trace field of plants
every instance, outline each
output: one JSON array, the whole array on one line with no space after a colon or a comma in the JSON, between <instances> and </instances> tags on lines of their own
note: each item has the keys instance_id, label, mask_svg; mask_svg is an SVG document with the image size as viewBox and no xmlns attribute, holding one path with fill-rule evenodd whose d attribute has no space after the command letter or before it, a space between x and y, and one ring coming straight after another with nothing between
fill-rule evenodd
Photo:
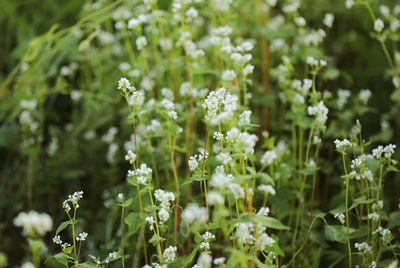
<instances>
[{"instance_id":1,"label":"field of plants","mask_svg":"<svg viewBox=\"0 0 400 268\"><path fill-rule=\"evenodd\" d=\"M321 267L396 268L400 266L400 175L399 171L400 117L400 2L396 0L37 0L13 1L3 0L0 5L0 167L0 268L79 267L207 268L216 267Z\"/></svg>"}]
</instances>

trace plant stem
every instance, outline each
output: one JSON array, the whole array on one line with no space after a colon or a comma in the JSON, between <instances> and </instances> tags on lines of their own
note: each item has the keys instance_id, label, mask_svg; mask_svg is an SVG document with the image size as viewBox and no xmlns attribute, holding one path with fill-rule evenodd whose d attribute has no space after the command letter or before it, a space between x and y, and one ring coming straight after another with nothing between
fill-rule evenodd
<instances>
[{"instance_id":1,"label":"plant stem","mask_svg":"<svg viewBox=\"0 0 400 268\"><path fill-rule=\"evenodd\" d=\"M155 205L153 199L150 187L150 183L148 186L148 191L152 207L153 211L156 228L157 244L157 249L159 257L160 263L163 263L163 259L161 250L161 246L160 244L161 242L159 229L158 222Z\"/></svg>"},{"instance_id":2,"label":"plant stem","mask_svg":"<svg viewBox=\"0 0 400 268\"><path fill-rule=\"evenodd\" d=\"M206 136L204 148L203 157L202 169L201 176L201 180L203 178L205 165L206 152L207 146L207 142L209 134L210 129L210 125L208 125ZM206 182L204 180L205 193L205 197L206 203L207 215L208 213L208 206L207 197ZM201 185L202 180L200 182Z\"/></svg>"},{"instance_id":3,"label":"plant stem","mask_svg":"<svg viewBox=\"0 0 400 268\"><path fill-rule=\"evenodd\" d=\"M349 183L349 178L347 178L348 174L347 173L346 162L345 157L345 153L342 153L343 163L345 173L346 177L346 202L345 200L346 206L346 225L348 241L347 240L349 259L349 266L350 268L352 267L351 262L351 250L350 239L349 224L348 205L348 201Z\"/></svg>"},{"instance_id":4,"label":"plant stem","mask_svg":"<svg viewBox=\"0 0 400 268\"><path fill-rule=\"evenodd\" d=\"M120 225L121 233L121 242L122 258L121 256L122 260L122 267L125 268L124 257L124 240L123 225L124 209L124 205L122 204L121 221Z\"/></svg>"},{"instance_id":5,"label":"plant stem","mask_svg":"<svg viewBox=\"0 0 400 268\"><path fill-rule=\"evenodd\" d=\"M76 217L76 210L77 210L74 204L74 212L72 228L72 235L73 241L74 257L74 264L76 264L77 263L76 250L75 228L74 229L75 223L74 224Z\"/></svg>"}]
</instances>

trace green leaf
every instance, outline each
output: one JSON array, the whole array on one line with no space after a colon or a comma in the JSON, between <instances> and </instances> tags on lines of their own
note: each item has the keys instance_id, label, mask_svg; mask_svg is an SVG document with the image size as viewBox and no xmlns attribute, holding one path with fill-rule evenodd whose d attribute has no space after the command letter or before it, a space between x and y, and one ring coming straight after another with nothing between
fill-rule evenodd
<instances>
[{"instance_id":1,"label":"green leaf","mask_svg":"<svg viewBox=\"0 0 400 268\"><path fill-rule=\"evenodd\" d=\"M140 213L135 212L131 212L124 220L124 221L129 227L128 233L127 236L129 236L136 233L139 228L146 223L144 215Z\"/></svg>"},{"instance_id":2,"label":"green leaf","mask_svg":"<svg viewBox=\"0 0 400 268\"><path fill-rule=\"evenodd\" d=\"M64 248L63 251L64 253L68 255L71 254L72 250L73 250L73 246L69 246L71 247Z\"/></svg>"},{"instance_id":3,"label":"green leaf","mask_svg":"<svg viewBox=\"0 0 400 268\"><path fill-rule=\"evenodd\" d=\"M61 223L59 227L58 227L56 231L56 235L57 235L62 231L68 227L68 226L72 224L76 224L77 222L77 220L76 220L70 219L72 220L66 221Z\"/></svg>"},{"instance_id":4,"label":"green leaf","mask_svg":"<svg viewBox=\"0 0 400 268\"><path fill-rule=\"evenodd\" d=\"M59 263L64 265L67 266L68 264L68 259L67 255L66 255L62 252L59 253L46 259L46 261L44 263L46 264L49 260L54 259Z\"/></svg>"},{"instance_id":5,"label":"green leaf","mask_svg":"<svg viewBox=\"0 0 400 268\"><path fill-rule=\"evenodd\" d=\"M261 182L265 184L272 184L270 185L275 186L275 182L271 176L265 173L257 173L256 176L256 178L260 178Z\"/></svg>"},{"instance_id":6,"label":"green leaf","mask_svg":"<svg viewBox=\"0 0 400 268\"><path fill-rule=\"evenodd\" d=\"M189 226L187 222L188 221L182 220L181 223L180 233L185 237L187 237L189 233Z\"/></svg>"},{"instance_id":7,"label":"green leaf","mask_svg":"<svg viewBox=\"0 0 400 268\"><path fill-rule=\"evenodd\" d=\"M126 207L127 207L132 203L133 199L131 198L127 199L129 200L124 201L123 206Z\"/></svg>"},{"instance_id":8,"label":"green leaf","mask_svg":"<svg viewBox=\"0 0 400 268\"><path fill-rule=\"evenodd\" d=\"M285 256L284 252L283 252L279 246L278 240L279 241L278 237L274 235L270 236L276 241L273 245L272 247L266 246L268 247L266 247L268 251L271 251L276 253L280 256Z\"/></svg>"},{"instance_id":9,"label":"green leaf","mask_svg":"<svg viewBox=\"0 0 400 268\"><path fill-rule=\"evenodd\" d=\"M198 182L202 181L207 180L207 177L204 173L202 178L201 175L201 174L193 174L193 176L188 179L184 182L183 181L182 185L186 185L191 183L195 181L199 181Z\"/></svg>"},{"instance_id":10,"label":"green leaf","mask_svg":"<svg viewBox=\"0 0 400 268\"><path fill-rule=\"evenodd\" d=\"M374 202L374 199L366 199L366 197L364 196L361 197L354 200L352 206L348 209L350 210L356 207L361 204L369 204Z\"/></svg>"},{"instance_id":11,"label":"green leaf","mask_svg":"<svg viewBox=\"0 0 400 268\"><path fill-rule=\"evenodd\" d=\"M346 244L348 239L347 234L347 230L345 226L337 225L325 225L325 234L328 240L332 241L336 241L343 244ZM350 234L354 232L356 230L351 228L350 228L349 232Z\"/></svg>"},{"instance_id":12,"label":"green leaf","mask_svg":"<svg viewBox=\"0 0 400 268\"><path fill-rule=\"evenodd\" d=\"M283 224L277 219L271 217L265 216L253 216L253 220L258 223L260 223L264 225L269 228L280 230L288 230L291 229L287 226Z\"/></svg>"},{"instance_id":13,"label":"green leaf","mask_svg":"<svg viewBox=\"0 0 400 268\"><path fill-rule=\"evenodd\" d=\"M394 211L396 212L392 212L389 217L389 221L388 228L391 229L391 228L400 226L400 211Z\"/></svg>"},{"instance_id":14,"label":"green leaf","mask_svg":"<svg viewBox=\"0 0 400 268\"><path fill-rule=\"evenodd\" d=\"M193 250L190 255L186 257L185 262L185 267L189 265L191 263L192 263L193 260L196 255L197 252L199 248L199 246L196 246Z\"/></svg>"}]
</instances>

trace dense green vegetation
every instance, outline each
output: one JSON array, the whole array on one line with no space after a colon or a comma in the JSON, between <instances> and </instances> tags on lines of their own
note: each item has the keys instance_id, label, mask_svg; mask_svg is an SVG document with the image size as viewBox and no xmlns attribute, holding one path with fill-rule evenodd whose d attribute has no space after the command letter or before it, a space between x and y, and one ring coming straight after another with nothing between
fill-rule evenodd
<instances>
[{"instance_id":1,"label":"dense green vegetation","mask_svg":"<svg viewBox=\"0 0 400 268\"><path fill-rule=\"evenodd\" d=\"M378 267L398 267L400 254L400 180L398 170L400 135L400 6L397 1L359 0L336 1L316 0L173 0L33 1L6 1L0 7L0 23L3 34L0 40L0 261L0 267L222 267Z\"/></svg>"}]
</instances>

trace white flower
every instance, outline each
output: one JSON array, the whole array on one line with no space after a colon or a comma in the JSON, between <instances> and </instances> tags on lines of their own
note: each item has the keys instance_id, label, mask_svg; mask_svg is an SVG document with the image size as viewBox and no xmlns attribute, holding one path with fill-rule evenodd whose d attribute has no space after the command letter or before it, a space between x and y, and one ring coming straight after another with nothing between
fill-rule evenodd
<instances>
[{"instance_id":1,"label":"white flower","mask_svg":"<svg viewBox=\"0 0 400 268\"><path fill-rule=\"evenodd\" d=\"M130 150L128 150L127 154L125 156L125 160L129 161L130 164L133 164L135 162L136 158L136 154L134 153Z\"/></svg>"},{"instance_id":2,"label":"white flower","mask_svg":"<svg viewBox=\"0 0 400 268\"><path fill-rule=\"evenodd\" d=\"M227 81L231 81L235 79L236 75L234 71L232 70L225 70L222 75L222 80Z\"/></svg>"},{"instance_id":3,"label":"white flower","mask_svg":"<svg viewBox=\"0 0 400 268\"><path fill-rule=\"evenodd\" d=\"M111 145L110 143L106 156L107 161L112 164L115 164L115 158L116 152L117 152L119 147L118 144L114 143L112 143Z\"/></svg>"},{"instance_id":4,"label":"white flower","mask_svg":"<svg viewBox=\"0 0 400 268\"><path fill-rule=\"evenodd\" d=\"M333 24L334 19L334 15L330 13L326 13L328 14L325 14L325 16L323 20L324 25L325 25L329 28L331 28Z\"/></svg>"},{"instance_id":5,"label":"white flower","mask_svg":"<svg viewBox=\"0 0 400 268\"><path fill-rule=\"evenodd\" d=\"M24 262L21 267L22 268L35 268L35 265L33 263L29 262Z\"/></svg>"},{"instance_id":6,"label":"white flower","mask_svg":"<svg viewBox=\"0 0 400 268\"><path fill-rule=\"evenodd\" d=\"M202 253L198 259L197 264L199 268L211 268L212 262L212 257L208 254L204 252L205 253Z\"/></svg>"},{"instance_id":7,"label":"white flower","mask_svg":"<svg viewBox=\"0 0 400 268\"><path fill-rule=\"evenodd\" d=\"M257 242L259 245L260 249L264 250L266 246L272 247L276 241L272 238L267 235L269 234L264 233L258 238Z\"/></svg>"},{"instance_id":8,"label":"white flower","mask_svg":"<svg viewBox=\"0 0 400 268\"><path fill-rule=\"evenodd\" d=\"M359 251L363 251L365 253L370 253L372 250L371 246L368 245L367 242L364 242L360 243L356 243L354 244L355 248Z\"/></svg>"},{"instance_id":9,"label":"white flower","mask_svg":"<svg viewBox=\"0 0 400 268\"><path fill-rule=\"evenodd\" d=\"M215 265L224 265L225 259L224 257L218 257L220 258L215 258L213 262ZM270 1L272 0L268 0Z\"/></svg>"},{"instance_id":10,"label":"white flower","mask_svg":"<svg viewBox=\"0 0 400 268\"><path fill-rule=\"evenodd\" d=\"M231 183L230 185L229 183L229 188L233 195L234 195L235 199L243 199L245 196L245 192L244 190L239 184L235 183Z\"/></svg>"},{"instance_id":11,"label":"white flower","mask_svg":"<svg viewBox=\"0 0 400 268\"><path fill-rule=\"evenodd\" d=\"M368 180L368 181L372 182L374 178L373 173L372 174L371 170L367 169L363 171L362 176L363 178Z\"/></svg>"},{"instance_id":12,"label":"white flower","mask_svg":"<svg viewBox=\"0 0 400 268\"><path fill-rule=\"evenodd\" d=\"M306 25L306 19L305 21L304 17L299 16L301 17L296 17L295 16L294 21L297 25L298 26L300 26L301 27Z\"/></svg>"},{"instance_id":13,"label":"white flower","mask_svg":"<svg viewBox=\"0 0 400 268\"><path fill-rule=\"evenodd\" d=\"M67 243L64 243L61 245L62 249L67 249L65 248L71 247L71 244Z\"/></svg>"},{"instance_id":14,"label":"white flower","mask_svg":"<svg viewBox=\"0 0 400 268\"><path fill-rule=\"evenodd\" d=\"M319 60L314 58L310 56L308 56L306 60L306 63L313 67L319 67L317 66L323 67L327 65L327 62L325 60L319 59Z\"/></svg>"},{"instance_id":15,"label":"white flower","mask_svg":"<svg viewBox=\"0 0 400 268\"><path fill-rule=\"evenodd\" d=\"M265 152L261 158L261 164L267 166L271 165L277 158L277 155L275 151L274 150L270 150L270 151Z\"/></svg>"},{"instance_id":16,"label":"white flower","mask_svg":"<svg viewBox=\"0 0 400 268\"><path fill-rule=\"evenodd\" d=\"M239 120L239 126L248 125L250 124L250 117L252 113L250 110L245 110L247 111L243 111L240 115Z\"/></svg>"},{"instance_id":17,"label":"white flower","mask_svg":"<svg viewBox=\"0 0 400 268\"><path fill-rule=\"evenodd\" d=\"M213 206L214 205L223 205L225 201L224 202L224 198L219 192L215 191L211 191L210 193L209 191L207 195L208 203Z\"/></svg>"},{"instance_id":18,"label":"white flower","mask_svg":"<svg viewBox=\"0 0 400 268\"><path fill-rule=\"evenodd\" d=\"M218 121L214 121L217 115L220 103L221 103L225 96L226 90L225 88L219 88L214 91L209 92L209 93L202 106L206 111L207 112L206 119L207 121L211 121L213 123L218 123Z\"/></svg>"},{"instance_id":19,"label":"white flower","mask_svg":"<svg viewBox=\"0 0 400 268\"><path fill-rule=\"evenodd\" d=\"M393 144L390 144L386 146L383 150L385 158L390 159L394 153L394 149L395 150L397 146Z\"/></svg>"},{"instance_id":20,"label":"white flower","mask_svg":"<svg viewBox=\"0 0 400 268\"><path fill-rule=\"evenodd\" d=\"M152 229L153 231L154 227L155 221L153 217L151 216L149 216L145 218L145 221L151 226L149 227L151 231Z\"/></svg>"},{"instance_id":21,"label":"white flower","mask_svg":"<svg viewBox=\"0 0 400 268\"><path fill-rule=\"evenodd\" d=\"M400 27L400 20L398 18L394 18L391 22L390 26L390 30L393 32L396 32Z\"/></svg>"},{"instance_id":22,"label":"white flower","mask_svg":"<svg viewBox=\"0 0 400 268\"><path fill-rule=\"evenodd\" d=\"M122 72L126 72L130 70L131 69L131 65L130 64L126 62L123 62L119 64L119 70Z\"/></svg>"},{"instance_id":23,"label":"white flower","mask_svg":"<svg viewBox=\"0 0 400 268\"><path fill-rule=\"evenodd\" d=\"M24 228L23 229L23 234L29 236L34 232L33 236L35 234L36 234L40 236L44 236L45 234L51 230L53 222L51 217L48 214L44 213L39 213L35 211L31 211L27 213L23 212L20 212L16 218L14 218L13 222L15 226Z\"/></svg>"},{"instance_id":24,"label":"white flower","mask_svg":"<svg viewBox=\"0 0 400 268\"><path fill-rule=\"evenodd\" d=\"M118 129L115 127L110 127L105 135L102 136L102 141L110 144L111 143L112 143L114 139L116 134L118 133Z\"/></svg>"},{"instance_id":25,"label":"white flower","mask_svg":"<svg viewBox=\"0 0 400 268\"><path fill-rule=\"evenodd\" d=\"M347 9L349 9L355 4L354 0L346 0L346 5Z\"/></svg>"},{"instance_id":26,"label":"white flower","mask_svg":"<svg viewBox=\"0 0 400 268\"><path fill-rule=\"evenodd\" d=\"M243 144L244 145L243 148L245 154L254 153L254 149L255 145L258 140L258 138L256 135L247 133L248 132L242 132L240 136L240 140Z\"/></svg>"},{"instance_id":27,"label":"white flower","mask_svg":"<svg viewBox=\"0 0 400 268\"><path fill-rule=\"evenodd\" d=\"M70 204L69 206L68 200L65 200L63 203L63 207L66 212L69 212L71 209Z\"/></svg>"},{"instance_id":28,"label":"white flower","mask_svg":"<svg viewBox=\"0 0 400 268\"><path fill-rule=\"evenodd\" d=\"M194 19L198 17L198 11L193 7L191 7L186 11L186 15L189 21L193 21Z\"/></svg>"},{"instance_id":29,"label":"white flower","mask_svg":"<svg viewBox=\"0 0 400 268\"><path fill-rule=\"evenodd\" d=\"M380 226L371 234L375 235L373 234L378 234L378 233L384 238L390 238L391 236L391 231L388 229L384 228Z\"/></svg>"},{"instance_id":30,"label":"white flower","mask_svg":"<svg viewBox=\"0 0 400 268\"><path fill-rule=\"evenodd\" d=\"M164 250L163 257L167 263L174 261L176 257L177 247L173 246L170 246Z\"/></svg>"},{"instance_id":31,"label":"white flower","mask_svg":"<svg viewBox=\"0 0 400 268\"><path fill-rule=\"evenodd\" d=\"M345 215L342 213L338 214L340 213L336 213L334 216L334 218L335 218L339 221L340 221L341 224L344 224L345 222Z\"/></svg>"},{"instance_id":32,"label":"white flower","mask_svg":"<svg viewBox=\"0 0 400 268\"><path fill-rule=\"evenodd\" d=\"M129 80L124 77L122 77L118 82L118 89L120 89L124 91L130 88L130 84Z\"/></svg>"},{"instance_id":33,"label":"white flower","mask_svg":"<svg viewBox=\"0 0 400 268\"><path fill-rule=\"evenodd\" d=\"M371 91L368 89L362 89L359 94L359 98L361 102L365 105L367 105L369 98L370 100L371 95Z\"/></svg>"},{"instance_id":34,"label":"white flower","mask_svg":"<svg viewBox=\"0 0 400 268\"><path fill-rule=\"evenodd\" d=\"M62 244L62 241L59 235L57 237L56 235L53 239L53 243L60 245Z\"/></svg>"},{"instance_id":35,"label":"white flower","mask_svg":"<svg viewBox=\"0 0 400 268\"><path fill-rule=\"evenodd\" d=\"M337 151L343 151L347 148L345 147L351 146L351 142L346 139L345 139L341 141L342 140L335 139L334 142Z\"/></svg>"},{"instance_id":36,"label":"white flower","mask_svg":"<svg viewBox=\"0 0 400 268\"><path fill-rule=\"evenodd\" d=\"M382 31L384 27L384 22L379 18L375 20L374 25L374 30L379 33L382 32Z\"/></svg>"},{"instance_id":37,"label":"white flower","mask_svg":"<svg viewBox=\"0 0 400 268\"><path fill-rule=\"evenodd\" d=\"M243 75L246 76L252 73L253 73L254 69L254 66L250 64L247 64L243 69Z\"/></svg>"},{"instance_id":38,"label":"white flower","mask_svg":"<svg viewBox=\"0 0 400 268\"><path fill-rule=\"evenodd\" d=\"M226 165L232 161L232 158L229 153L221 152L216 156L217 160L221 161L224 165Z\"/></svg>"},{"instance_id":39,"label":"white flower","mask_svg":"<svg viewBox=\"0 0 400 268\"><path fill-rule=\"evenodd\" d=\"M263 216L268 216L270 211L269 207L261 207L257 213L256 215Z\"/></svg>"},{"instance_id":40,"label":"white flower","mask_svg":"<svg viewBox=\"0 0 400 268\"><path fill-rule=\"evenodd\" d=\"M214 132L213 137L215 140L220 141L224 139L224 135L222 133L218 132Z\"/></svg>"},{"instance_id":41,"label":"white flower","mask_svg":"<svg viewBox=\"0 0 400 268\"><path fill-rule=\"evenodd\" d=\"M313 115L317 116L316 117L316 121L319 125L324 126L328 118L328 116L327 116L329 111L327 107L324 105L323 101L321 101L315 106L308 106L308 114L312 116Z\"/></svg>"},{"instance_id":42,"label":"white flower","mask_svg":"<svg viewBox=\"0 0 400 268\"><path fill-rule=\"evenodd\" d=\"M142 50L146 45L147 47L147 40L145 36L141 36L137 38L136 41L136 45L138 49L138 50Z\"/></svg>"},{"instance_id":43,"label":"white flower","mask_svg":"<svg viewBox=\"0 0 400 268\"><path fill-rule=\"evenodd\" d=\"M201 242L200 247L200 249L204 249L209 250L210 248L210 246L208 242Z\"/></svg>"},{"instance_id":44,"label":"white flower","mask_svg":"<svg viewBox=\"0 0 400 268\"><path fill-rule=\"evenodd\" d=\"M80 233L76 239L78 241L85 241L88 235L86 232L81 232L83 233Z\"/></svg>"},{"instance_id":45,"label":"white flower","mask_svg":"<svg viewBox=\"0 0 400 268\"><path fill-rule=\"evenodd\" d=\"M113 260L117 258L117 252L113 252L109 253L109 254L105 260L106 263L108 263Z\"/></svg>"},{"instance_id":46,"label":"white flower","mask_svg":"<svg viewBox=\"0 0 400 268\"><path fill-rule=\"evenodd\" d=\"M161 189L157 189L154 194L155 197L157 201L159 201L162 207L165 208L169 208L170 206L170 202L174 201L175 199L175 195L171 192L167 192Z\"/></svg>"},{"instance_id":47,"label":"white flower","mask_svg":"<svg viewBox=\"0 0 400 268\"><path fill-rule=\"evenodd\" d=\"M144 98L144 91L142 90L138 91L133 91L131 95L130 96L128 101L130 106L141 105L143 104Z\"/></svg>"},{"instance_id":48,"label":"white flower","mask_svg":"<svg viewBox=\"0 0 400 268\"><path fill-rule=\"evenodd\" d=\"M379 214L375 212L368 214L368 219L370 219L376 222L380 221L379 220Z\"/></svg>"},{"instance_id":49,"label":"white flower","mask_svg":"<svg viewBox=\"0 0 400 268\"><path fill-rule=\"evenodd\" d=\"M188 163L190 171L195 171L195 170L198 166L198 161L197 161L195 156L190 156L189 161L188 159Z\"/></svg>"},{"instance_id":50,"label":"white flower","mask_svg":"<svg viewBox=\"0 0 400 268\"><path fill-rule=\"evenodd\" d=\"M274 186L268 185L263 184L263 185L258 186L258 190L263 191L263 192L268 193L272 195L275 195L276 193L275 189L272 187Z\"/></svg>"},{"instance_id":51,"label":"white flower","mask_svg":"<svg viewBox=\"0 0 400 268\"><path fill-rule=\"evenodd\" d=\"M206 241L213 240L215 239L215 235L214 235L211 233L207 231L207 232L202 235L203 239Z\"/></svg>"},{"instance_id":52,"label":"white flower","mask_svg":"<svg viewBox=\"0 0 400 268\"><path fill-rule=\"evenodd\" d=\"M214 187L220 189L224 189L228 187L233 178L233 177L231 174L227 175L223 172L223 167L222 165L222 170L221 172L217 171L212 175L210 184Z\"/></svg>"},{"instance_id":53,"label":"white flower","mask_svg":"<svg viewBox=\"0 0 400 268\"><path fill-rule=\"evenodd\" d=\"M132 170L128 170L128 177L136 176L137 181L141 184L147 184L149 178L150 179L151 179L152 171L152 169L147 167L148 166L144 163L143 162L139 168L133 171Z\"/></svg>"},{"instance_id":54,"label":"white flower","mask_svg":"<svg viewBox=\"0 0 400 268\"><path fill-rule=\"evenodd\" d=\"M177 114L175 110L175 104L171 101L165 98L159 103L167 110L168 114L168 115L171 119L176 120L177 118Z\"/></svg>"},{"instance_id":55,"label":"white flower","mask_svg":"<svg viewBox=\"0 0 400 268\"><path fill-rule=\"evenodd\" d=\"M244 223L240 222L236 224L235 238L236 237L240 243L247 243L251 245L255 241L255 237L252 234L254 227L252 222L250 222Z\"/></svg>"},{"instance_id":56,"label":"white flower","mask_svg":"<svg viewBox=\"0 0 400 268\"><path fill-rule=\"evenodd\" d=\"M186 221L189 224L195 223L198 224L205 224L208 219L207 209L203 207L199 207L197 204L193 203L189 203L186 207L182 213L182 219Z\"/></svg>"},{"instance_id":57,"label":"white flower","mask_svg":"<svg viewBox=\"0 0 400 268\"><path fill-rule=\"evenodd\" d=\"M141 23L138 19L134 18L133 18L129 20L128 23L128 29L134 29L140 25Z\"/></svg>"},{"instance_id":58,"label":"white flower","mask_svg":"<svg viewBox=\"0 0 400 268\"><path fill-rule=\"evenodd\" d=\"M169 218L169 211L165 208L161 208L158 213L158 214L160 220L160 224L162 224L162 223L167 221Z\"/></svg>"}]
</instances>

